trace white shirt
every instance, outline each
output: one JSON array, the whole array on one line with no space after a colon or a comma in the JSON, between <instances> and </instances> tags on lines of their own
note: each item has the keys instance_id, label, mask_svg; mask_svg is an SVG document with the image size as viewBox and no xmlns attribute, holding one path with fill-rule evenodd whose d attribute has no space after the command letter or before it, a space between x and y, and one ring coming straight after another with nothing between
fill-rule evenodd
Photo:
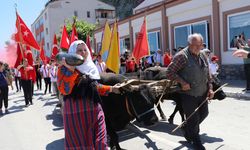
<instances>
[{"instance_id":1,"label":"white shirt","mask_svg":"<svg viewBox=\"0 0 250 150\"><path fill-rule=\"evenodd\" d=\"M105 72L106 65L105 62L100 62L102 63L97 62L96 66L98 70L99 73L101 73Z\"/></svg>"},{"instance_id":2,"label":"white shirt","mask_svg":"<svg viewBox=\"0 0 250 150\"><path fill-rule=\"evenodd\" d=\"M42 65L40 69L41 74L42 72L43 78L47 78L50 77L50 73L48 72L50 72L49 67L50 69L50 65L48 64L46 65Z\"/></svg>"},{"instance_id":3,"label":"white shirt","mask_svg":"<svg viewBox=\"0 0 250 150\"><path fill-rule=\"evenodd\" d=\"M51 66L50 71L50 76L51 82L57 82L57 70L58 70L57 66Z\"/></svg>"},{"instance_id":4,"label":"white shirt","mask_svg":"<svg viewBox=\"0 0 250 150\"><path fill-rule=\"evenodd\" d=\"M20 72L18 69L14 69L15 77L21 77L21 73Z\"/></svg>"},{"instance_id":5,"label":"white shirt","mask_svg":"<svg viewBox=\"0 0 250 150\"><path fill-rule=\"evenodd\" d=\"M211 63L213 62L209 63L209 68L212 75L218 75L218 71L217 73L218 69L218 64L216 63Z\"/></svg>"}]
</instances>

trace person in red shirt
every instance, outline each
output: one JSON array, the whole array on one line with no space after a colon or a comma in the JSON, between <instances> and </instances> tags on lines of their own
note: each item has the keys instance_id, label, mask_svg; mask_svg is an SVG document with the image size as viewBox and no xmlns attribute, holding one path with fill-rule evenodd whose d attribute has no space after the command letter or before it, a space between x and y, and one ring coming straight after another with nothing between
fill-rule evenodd
<instances>
[{"instance_id":1,"label":"person in red shirt","mask_svg":"<svg viewBox=\"0 0 250 150\"><path fill-rule=\"evenodd\" d=\"M25 100L25 105L26 107L30 104L29 103L32 105L33 104L32 99L32 76L31 76L33 68L32 66L28 65L28 61L25 57L23 60L23 64L20 65L16 68L20 71L21 75L21 82L23 89Z\"/></svg>"},{"instance_id":2,"label":"person in red shirt","mask_svg":"<svg viewBox=\"0 0 250 150\"><path fill-rule=\"evenodd\" d=\"M136 67L136 65L135 61L133 57L130 57L126 62L126 71L127 73L134 72Z\"/></svg>"},{"instance_id":3,"label":"person in red shirt","mask_svg":"<svg viewBox=\"0 0 250 150\"><path fill-rule=\"evenodd\" d=\"M171 59L172 59L170 55L169 56L169 52L165 52L164 57L164 67L166 67L171 63Z\"/></svg>"}]
</instances>

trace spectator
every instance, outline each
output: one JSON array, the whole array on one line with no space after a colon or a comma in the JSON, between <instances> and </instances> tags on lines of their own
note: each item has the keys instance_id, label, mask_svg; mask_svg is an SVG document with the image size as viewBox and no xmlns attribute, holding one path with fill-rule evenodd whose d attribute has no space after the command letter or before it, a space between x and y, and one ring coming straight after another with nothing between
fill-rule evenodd
<instances>
[{"instance_id":1,"label":"spectator","mask_svg":"<svg viewBox=\"0 0 250 150\"><path fill-rule=\"evenodd\" d=\"M218 58L217 56L212 56L211 61L210 60L209 66L210 72L213 77L217 77L218 73L219 75L218 71L219 67L218 63L217 63L219 59Z\"/></svg>"},{"instance_id":2,"label":"spectator","mask_svg":"<svg viewBox=\"0 0 250 150\"><path fill-rule=\"evenodd\" d=\"M97 62L95 63L97 67L98 71L100 74L106 72L106 65L104 61L102 59L101 55L98 55L97 58Z\"/></svg>"},{"instance_id":3,"label":"spectator","mask_svg":"<svg viewBox=\"0 0 250 150\"><path fill-rule=\"evenodd\" d=\"M126 71L126 62L125 55L122 55L120 58L120 65L121 63L120 70L120 74L124 74Z\"/></svg>"},{"instance_id":4,"label":"spectator","mask_svg":"<svg viewBox=\"0 0 250 150\"><path fill-rule=\"evenodd\" d=\"M42 77L40 69L41 69L41 61L39 57L37 57L35 61L35 65L34 65L36 73L36 78L37 90L42 90Z\"/></svg>"},{"instance_id":5,"label":"spectator","mask_svg":"<svg viewBox=\"0 0 250 150\"><path fill-rule=\"evenodd\" d=\"M21 80L20 79L21 75L20 71L18 71L15 67L14 71L14 75L16 88L16 92L22 91L21 90L22 87L21 86Z\"/></svg>"},{"instance_id":6,"label":"spectator","mask_svg":"<svg viewBox=\"0 0 250 150\"><path fill-rule=\"evenodd\" d=\"M52 96L55 95L56 95L58 99L59 97L59 93L57 85L57 75L58 69L56 65L56 63L52 58L51 61L50 72L49 70L50 74L50 78L52 86L53 92Z\"/></svg>"},{"instance_id":7,"label":"spectator","mask_svg":"<svg viewBox=\"0 0 250 150\"><path fill-rule=\"evenodd\" d=\"M129 57L129 58L126 62L126 72L129 73L131 72L135 72L136 67L136 63L133 57Z\"/></svg>"},{"instance_id":8,"label":"spectator","mask_svg":"<svg viewBox=\"0 0 250 150\"><path fill-rule=\"evenodd\" d=\"M45 62L41 67L40 71L42 75L42 78L44 79L45 85L45 87L44 96L47 92L48 87L49 89L49 93L51 93L51 88L50 73L50 65L49 64Z\"/></svg>"},{"instance_id":9,"label":"spectator","mask_svg":"<svg viewBox=\"0 0 250 150\"><path fill-rule=\"evenodd\" d=\"M2 106L4 102L5 112L6 114L8 111L8 91L9 93L8 86L9 82L10 82L7 77L7 73L8 72L4 71L4 65L2 61L0 61L0 114L1 116L3 112L2 110Z\"/></svg>"},{"instance_id":10,"label":"spectator","mask_svg":"<svg viewBox=\"0 0 250 150\"><path fill-rule=\"evenodd\" d=\"M166 51L164 55L164 67L166 67L171 63L171 59L172 59L170 55L168 54L170 53Z\"/></svg>"},{"instance_id":11,"label":"spectator","mask_svg":"<svg viewBox=\"0 0 250 150\"><path fill-rule=\"evenodd\" d=\"M154 55L154 61L156 66L162 66L162 52L159 48L156 53Z\"/></svg>"}]
</instances>

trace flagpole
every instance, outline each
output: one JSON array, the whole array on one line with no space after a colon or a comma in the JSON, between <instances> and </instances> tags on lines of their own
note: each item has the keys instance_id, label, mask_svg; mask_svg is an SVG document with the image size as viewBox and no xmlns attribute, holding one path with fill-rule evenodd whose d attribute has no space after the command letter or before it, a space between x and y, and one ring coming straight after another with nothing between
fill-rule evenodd
<instances>
[{"instance_id":1,"label":"flagpole","mask_svg":"<svg viewBox=\"0 0 250 150\"><path fill-rule=\"evenodd\" d=\"M19 17L18 16L17 9L17 5L15 2L15 7L16 15L18 22L18 29L19 41L20 39L19 43L20 45L19 46L21 51L22 57L23 59L24 57L24 56L22 44L23 41L22 36L20 32L21 32L20 21Z\"/></svg>"}]
</instances>

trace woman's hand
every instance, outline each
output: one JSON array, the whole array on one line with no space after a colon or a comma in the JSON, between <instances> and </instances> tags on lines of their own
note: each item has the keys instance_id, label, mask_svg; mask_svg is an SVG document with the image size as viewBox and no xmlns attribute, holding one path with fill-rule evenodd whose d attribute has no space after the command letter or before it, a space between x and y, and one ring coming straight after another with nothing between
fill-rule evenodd
<instances>
[{"instance_id":1,"label":"woman's hand","mask_svg":"<svg viewBox=\"0 0 250 150\"><path fill-rule=\"evenodd\" d=\"M62 65L63 65L69 69L69 70L74 71L75 69L75 67L73 66L68 65L66 62L65 57L63 57L60 63Z\"/></svg>"},{"instance_id":2,"label":"woman's hand","mask_svg":"<svg viewBox=\"0 0 250 150\"><path fill-rule=\"evenodd\" d=\"M121 93L119 88L121 87L120 84L117 84L111 87L111 92L116 94L120 94Z\"/></svg>"}]
</instances>

